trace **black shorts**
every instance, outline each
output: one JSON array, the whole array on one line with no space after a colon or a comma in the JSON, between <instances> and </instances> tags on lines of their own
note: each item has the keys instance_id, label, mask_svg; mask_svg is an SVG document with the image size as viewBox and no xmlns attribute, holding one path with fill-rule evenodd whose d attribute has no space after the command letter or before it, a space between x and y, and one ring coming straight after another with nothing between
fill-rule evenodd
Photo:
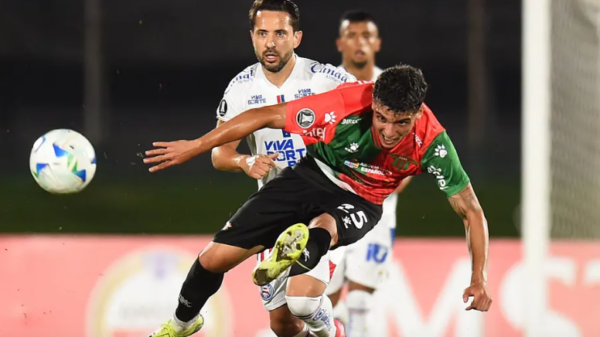
<instances>
[{"instance_id":1,"label":"black shorts","mask_svg":"<svg viewBox=\"0 0 600 337\"><path fill-rule=\"evenodd\" d=\"M291 225L298 223L309 224L312 219L326 213L331 215L337 221L338 242L332 249L354 243L366 235L380 220L382 213L382 207L366 200L333 184L320 170L313 159L305 156L294 168L286 168L275 178L267 183L257 192L252 195L233 216L225 227L215 235L214 242L249 249L257 246L272 247L280 234Z\"/></svg>"}]
</instances>

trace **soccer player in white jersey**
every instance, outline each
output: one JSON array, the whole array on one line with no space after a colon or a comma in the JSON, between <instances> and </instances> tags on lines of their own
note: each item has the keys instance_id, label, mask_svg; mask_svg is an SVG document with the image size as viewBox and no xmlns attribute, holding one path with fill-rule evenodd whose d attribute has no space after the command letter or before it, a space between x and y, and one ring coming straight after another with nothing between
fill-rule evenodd
<instances>
[{"instance_id":1,"label":"soccer player in white jersey","mask_svg":"<svg viewBox=\"0 0 600 337\"><path fill-rule=\"evenodd\" d=\"M217 110L218 126L249 109L267 105L272 105L331 90L343 83L357 80L341 68L298 57L293 51L301 43L302 33L299 29L299 13L296 5L290 0L256 0L250 11L251 36L255 52L259 62L246 68L232 80L226 90ZM328 255L324 255L315 269L305 274L291 277L281 277L256 291L261 295L265 307L270 313L271 329L280 337L288 337L321 336L343 336L343 328L337 329L334 321L331 301L324 293L331 276ZM294 165L304 156L306 149L300 136L277 129L262 129L246 138L252 155L241 154L236 151L240 141L233 142L214 149L212 153L213 166L219 170L244 172L258 181L259 189L282 169ZM258 254L259 261L264 259L269 251Z\"/></svg>"},{"instance_id":2,"label":"soccer player in white jersey","mask_svg":"<svg viewBox=\"0 0 600 337\"><path fill-rule=\"evenodd\" d=\"M384 201L383 208L384 212L380 221L371 232L354 244L331 251L331 258L337 265L331 281L326 291L334 305L334 316L345 324L347 337L359 337L370 336L367 332L368 313L374 305L374 298L373 294L382 283L387 274L387 269L392 257L392 247L396 222L397 195L406 185L409 179L405 179L396 192L392 194ZM382 70L375 65L375 54L380 51L381 43L377 25L374 19L369 13L362 11L347 11L340 20L339 37L336 42L338 51L342 54L342 67L360 80L371 80L375 81ZM339 300L341 291L345 283L348 290L345 303Z\"/></svg>"}]
</instances>

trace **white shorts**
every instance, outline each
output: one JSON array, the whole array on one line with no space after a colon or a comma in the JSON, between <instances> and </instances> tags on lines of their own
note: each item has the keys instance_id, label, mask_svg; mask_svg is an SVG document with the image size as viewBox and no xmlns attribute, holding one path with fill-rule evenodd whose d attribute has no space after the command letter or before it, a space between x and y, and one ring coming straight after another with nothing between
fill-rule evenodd
<instances>
[{"instance_id":1,"label":"white shorts","mask_svg":"<svg viewBox=\"0 0 600 337\"><path fill-rule=\"evenodd\" d=\"M362 239L351 245L339 248L330 252L331 262L336 265L331 281L326 291L328 295L336 292L341 289L346 279L370 288L376 289L387 277L387 272L389 264L392 259L392 249L396 219L396 213L389 212L383 215L379 223L368 233Z\"/></svg>"},{"instance_id":2,"label":"white shorts","mask_svg":"<svg viewBox=\"0 0 600 337\"><path fill-rule=\"evenodd\" d=\"M285 298L288 278L287 272L283 272L281 277L277 278L267 285L259 287L261 299L266 310L271 311L276 309L286 304L286 298ZM309 275L328 285L330 281L334 266L331 266L329 256L330 252L329 252L323 256L315 268L302 275ZM258 254L258 263L259 263L270 254L270 250L267 250L262 253Z\"/></svg>"}]
</instances>

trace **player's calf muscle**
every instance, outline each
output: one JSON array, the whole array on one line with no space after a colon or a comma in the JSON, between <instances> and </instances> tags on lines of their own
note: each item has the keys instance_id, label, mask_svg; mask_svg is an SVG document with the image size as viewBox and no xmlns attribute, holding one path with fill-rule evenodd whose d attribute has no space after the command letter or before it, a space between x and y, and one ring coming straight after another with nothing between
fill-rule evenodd
<instances>
[{"instance_id":1,"label":"player's calf muscle","mask_svg":"<svg viewBox=\"0 0 600 337\"><path fill-rule=\"evenodd\" d=\"M222 273L230 270L251 256L254 255L264 249L263 247L255 247L251 249L247 249L228 245L219 243L211 242L202 252L199 257L200 262L205 269L211 272L218 273Z\"/></svg>"},{"instance_id":2,"label":"player's calf muscle","mask_svg":"<svg viewBox=\"0 0 600 337\"><path fill-rule=\"evenodd\" d=\"M338 239L337 225L335 219L329 214L322 214L311 221L308 227L311 228L322 228L328 231L331 236L331 241L330 246L334 246L337 243Z\"/></svg>"}]
</instances>

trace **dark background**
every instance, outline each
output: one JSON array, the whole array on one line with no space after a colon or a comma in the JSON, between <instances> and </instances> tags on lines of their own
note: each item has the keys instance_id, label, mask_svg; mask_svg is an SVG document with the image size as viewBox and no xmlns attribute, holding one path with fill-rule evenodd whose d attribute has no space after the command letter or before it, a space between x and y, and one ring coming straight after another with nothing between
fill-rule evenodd
<instances>
[{"instance_id":1,"label":"dark background","mask_svg":"<svg viewBox=\"0 0 600 337\"><path fill-rule=\"evenodd\" d=\"M218 172L211 167L209 154L164 173L149 175L139 156L153 141L197 138L215 126L215 110L230 79L247 66L256 62L250 41L247 13L252 1L148 0L30 0L24 1L0 0L0 232L154 233L210 233L222 227L229 216L256 188L256 182L242 174ZM297 52L300 56L338 65L341 61L335 47L339 17L346 9L363 8L373 13L378 20L384 46L376 61L381 68L402 62L421 67L430 85L427 101L452 138L486 212L492 236L517 236L516 216L519 202L520 176L521 2L502 0L466 0L374 1L340 0L314 1L298 0L304 38ZM35 139L54 128L70 128L83 133L94 143L98 159L98 173L89 187L79 195L53 196L37 187L28 169L28 157ZM418 176L399 200L397 234L404 236L464 236L461 221L455 216L431 175Z\"/></svg>"}]
</instances>

